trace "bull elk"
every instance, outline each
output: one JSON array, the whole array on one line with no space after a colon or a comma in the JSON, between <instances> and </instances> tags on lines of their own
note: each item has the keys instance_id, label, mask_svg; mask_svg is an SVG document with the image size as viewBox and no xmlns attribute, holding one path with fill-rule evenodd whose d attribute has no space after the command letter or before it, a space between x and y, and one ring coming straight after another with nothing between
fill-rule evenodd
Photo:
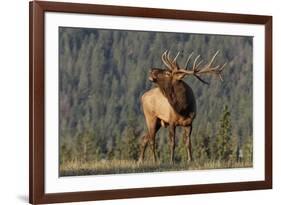
<instances>
[{"instance_id":1,"label":"bull elk","mask_svg":"<svg viewBox=\"0 0 281 205\"><path fill-rule=\"evenodd\" d=\"M193 53L190 54L186 62L184 67L180 67L177 62L178 53L173 60L169 57L169 52L165 51L162 55L162 60L166 68L164 69L156 68L152 68L149 74L149 80L156 84L158 86L144 93L141 98L141 101L144 114L148 131L147 134L142 137L140 150L139 163L143 162L145 152L148 142L152 148L154 163L156 160L156 154L155 137L157 132L161 126L168 127L169 131L170 153L170 163L174 163L175 135L176 127L180 126L184 128L184 141L187 149L188 161L192 160L191 143L192 123L196 116L196 102L194 94L190 86L183 81L184 77L192 75L205 84L209 84L200 77L205 74L214 74L222 80L221 74L226 64L226 63L221 66L212 66L213 62L219 51L216 52L208 63L202 66L202 60L198 62L200 55L196 57L191 67L189 67L189 62L193 54Z\"/></svg>"}]
</instances>

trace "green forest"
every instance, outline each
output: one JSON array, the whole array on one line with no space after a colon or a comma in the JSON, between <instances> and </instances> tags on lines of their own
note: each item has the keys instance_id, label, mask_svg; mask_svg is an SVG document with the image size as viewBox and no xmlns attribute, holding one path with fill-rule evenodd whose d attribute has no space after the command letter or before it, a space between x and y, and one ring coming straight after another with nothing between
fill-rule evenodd
<instances>
[{"instance_id":1,"label":"green forest","mask_svg":"<svg viewBox=\"0 0 281 205\"><path fill-rule=\"evenodd\" d=\"M251 36L236 36L178 33L116 30L87 28L79 28L59 27L59 152L60 176L96 174L106 174L197 169L251 167L253 159L253 138L252 134L253 112L252 100L253 96L252 74L253 40ZM222 74L224 81L212 76L202 77L211 84L206 85L191 76L185 78L185 82L193 89L196 98L197 108L196 118L193 123L192 144L193 162L186 162L187 155L182 136L182 130L179 126L176 131L175 165L169 165L169 150L168 133L166 128L161 128L157 134L157 163L152 163L151 150L147 149L145 161L143 165L136 164L139 154L139 143L141 138L146 132L146 125L140 102L143 93L156 85L148 80L148 75L151 68L165 68L160 55L168 49L173 57L179 51L178 64L183 65L191 52L196 56L200 54L206 64L218 49L220 52L214 63L218 65L228 62Z\"/></svg>"}]
</instances>

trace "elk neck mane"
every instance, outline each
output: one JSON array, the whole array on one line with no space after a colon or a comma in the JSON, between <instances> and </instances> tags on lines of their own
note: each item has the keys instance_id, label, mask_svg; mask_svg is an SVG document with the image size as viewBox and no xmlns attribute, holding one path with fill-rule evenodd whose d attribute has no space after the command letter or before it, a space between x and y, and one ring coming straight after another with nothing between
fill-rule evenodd
<instances>
[{"instance_id":1,"label":"elk neck mane","mask_svg":"<svg viewBox=\"0 0 281 205\"><path fill-rule=\"evenodd\" d=\"M158 83L158 86L163 94L168 100L168 101L175 111L179 114L183 116L187 116L191 114L191 113L196 114L196 104L194 95L192 89L185 82L180 80L181 81L176 81L172 83L168 83L162 82Z\"/></svg>"}]
</instances>

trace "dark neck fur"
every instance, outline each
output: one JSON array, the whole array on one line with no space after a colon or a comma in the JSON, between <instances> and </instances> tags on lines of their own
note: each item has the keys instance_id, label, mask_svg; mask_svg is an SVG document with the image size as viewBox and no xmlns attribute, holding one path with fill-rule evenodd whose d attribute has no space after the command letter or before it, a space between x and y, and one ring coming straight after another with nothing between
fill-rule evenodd
<instances>
[{"instance_id":1,"label":"dark neck fur","mask_svg":"<svg viewBox=\"0 0 281 205\"><path fill-rule=\"evenodd\" d=\"M183 116L187 116L188 115L192 112L196 113L196 108L195 99L193 93L191 89L185 82L181 81L177 81L172 83L163 82L159 82L157 83L161 91L168 100L170 104L177 113Z\"/></svg>"}]
</instances>

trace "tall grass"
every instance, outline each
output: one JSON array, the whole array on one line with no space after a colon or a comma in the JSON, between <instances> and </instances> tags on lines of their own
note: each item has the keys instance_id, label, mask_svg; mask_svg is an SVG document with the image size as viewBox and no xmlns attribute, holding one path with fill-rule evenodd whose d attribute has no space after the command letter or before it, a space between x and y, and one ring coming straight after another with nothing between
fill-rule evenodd
<instances>
[{"instance_id":1,"label":"tall grass","mask_svg":"<svg viewBox=\"0 0 281 205\"><path fill-rule=\"evenodd\" d=\"M245 168L252 167L252 162L239 162L229 161L225 162L219 161L197 162L196 161L190 162L170 164L168 163L154 163L150 161L146 161L140 165L136 161L124 160L101 160L99 161L93 161L87 162L73 161L64 163L60 165L60 176L70 176L93 175L115 174L130 173L157 172L170 171L196 170L216 169L235 168Z\"/></svg>"}]
</instances>

